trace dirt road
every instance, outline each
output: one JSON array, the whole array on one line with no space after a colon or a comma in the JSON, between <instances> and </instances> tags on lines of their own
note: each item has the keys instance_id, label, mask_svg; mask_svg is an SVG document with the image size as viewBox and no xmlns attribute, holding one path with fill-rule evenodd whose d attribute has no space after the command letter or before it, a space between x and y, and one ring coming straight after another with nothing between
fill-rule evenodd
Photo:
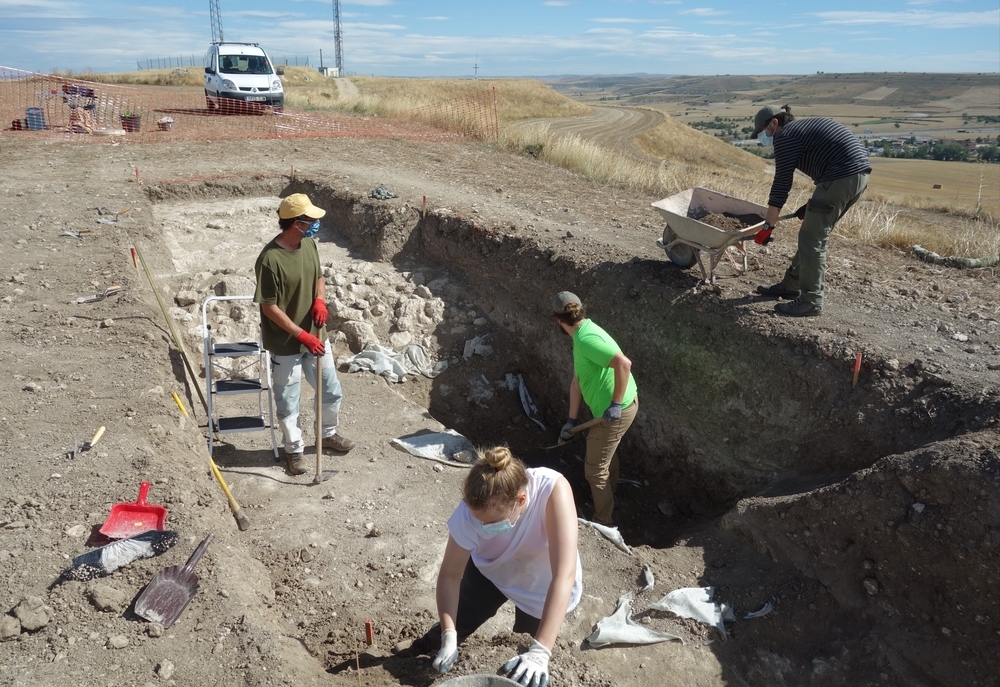
<instances>
[{"instance_id":1,"label":"dirt road","mask_svg":"<svg viewBox=\"0 0 1000 687\"><path fill-rule=\"evenodd\" d=\"M639 134L658 125L664 118L664 114L648 109L607 106L593 106L589 114L577 117L538 120L547 123L551 132L556 135L574 135L607 148L620 150L643 160L650 159L634 145L633 140ZM536 120L528 120L520 125L526 125Z\"/></svg>"}]
</instances>

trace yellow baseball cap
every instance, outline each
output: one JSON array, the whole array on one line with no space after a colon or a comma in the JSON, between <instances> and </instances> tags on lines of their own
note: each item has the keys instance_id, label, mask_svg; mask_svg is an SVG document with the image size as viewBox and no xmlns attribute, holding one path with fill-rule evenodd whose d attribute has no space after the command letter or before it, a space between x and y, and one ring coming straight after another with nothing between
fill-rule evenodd
<instances>
[{"instance_id":1,"label":"yellow baseball cap","mask_svg":"<svg viewBox=\"0 0 1000 687\"><path fill-rule=\"evenodd\" d=\"M278 210L279 219L289 219L302 216L304 215L313 219L319 219L325 215L326 211L312 204L307 194L297 193L288 196L282 200Z\"/></svg>"}]
</instances>

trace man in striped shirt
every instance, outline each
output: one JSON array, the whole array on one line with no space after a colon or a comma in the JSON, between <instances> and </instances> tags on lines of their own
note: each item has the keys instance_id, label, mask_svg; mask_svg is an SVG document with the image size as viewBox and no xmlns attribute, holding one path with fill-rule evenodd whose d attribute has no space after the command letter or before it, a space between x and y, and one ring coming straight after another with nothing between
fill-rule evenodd
<instances>
[{"instance_id":1,"label":"man in striped shirt","mask_svg":"<svg viewBox=\"0 0 1000 687\"><path fill-rule=\"evenodd\" d=\"M871 168L865 148L857 137L844 126L829 118L794 119L789 105L779 109L766 105L755 115L755 128L751 138L774 147L775 173L769 196L764 228L754 239L762 246L768 242L792 187L794 171L798 169L812 178L816 185L813 195L797 216L803 220L798 237L798 249L781 282L771 286L759 286L756 291L763 295L792 301L776 304L775 311L780 315L800 317L821 315L822 311L827 245L834 225L860 198L867 186Z\"/></svg>"}]
</instances>

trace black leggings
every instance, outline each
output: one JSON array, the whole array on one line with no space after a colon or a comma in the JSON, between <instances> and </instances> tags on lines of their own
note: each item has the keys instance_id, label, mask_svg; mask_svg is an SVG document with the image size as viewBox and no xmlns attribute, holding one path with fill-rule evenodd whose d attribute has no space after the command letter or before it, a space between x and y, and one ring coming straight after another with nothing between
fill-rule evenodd
<instances>
[{"instance_id":1,"label":"black leggings","mask_svg":"<svg viewBox=\"0 0 1000 687\"><path fill-rule=\"evenodd\" d=\"M457 637L459 644L495 615L499 609L508 599L495 585L481 573L470 558L465 569L461 583L460 594L456 623ZM537 632L540 620L515 607L515 618L513 632L533 635Z\"/></svg>"},{"instance_id":2,"label":"black leggings","mask_svg":"<svg viewBox=\"0 0 1000 687\"><path fill-rule=\"evenodd\" d=\"M496 614L499 609L508 599L494 584L481 573L470 558L465 569L461 583L456 623L457 642L460 644ZM541 620L515 607L515 619L513 631L517 633L536 634ZM424 636L415 642L415 647L422 652L434 653L440 648L440 624L435 624Z\"/></svg>"}]
</instances>

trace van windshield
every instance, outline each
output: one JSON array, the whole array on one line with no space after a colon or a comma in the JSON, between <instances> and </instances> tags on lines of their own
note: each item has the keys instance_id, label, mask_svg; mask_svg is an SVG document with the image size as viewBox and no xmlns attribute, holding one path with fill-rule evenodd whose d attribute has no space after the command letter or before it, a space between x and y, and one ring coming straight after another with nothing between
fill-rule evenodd
<instances>
[{"instance_id":1,"label":"van windshield","mask_svg":"<svg viewBox=\"0 0 1000 687\"><path fill-rule=\"evenodd\" d=\"M264 75L272 73L272 69L266 57L255 55L220 55L219 59L220 71L225 74L255 74Z\"/></svg>"}]
</instances>

